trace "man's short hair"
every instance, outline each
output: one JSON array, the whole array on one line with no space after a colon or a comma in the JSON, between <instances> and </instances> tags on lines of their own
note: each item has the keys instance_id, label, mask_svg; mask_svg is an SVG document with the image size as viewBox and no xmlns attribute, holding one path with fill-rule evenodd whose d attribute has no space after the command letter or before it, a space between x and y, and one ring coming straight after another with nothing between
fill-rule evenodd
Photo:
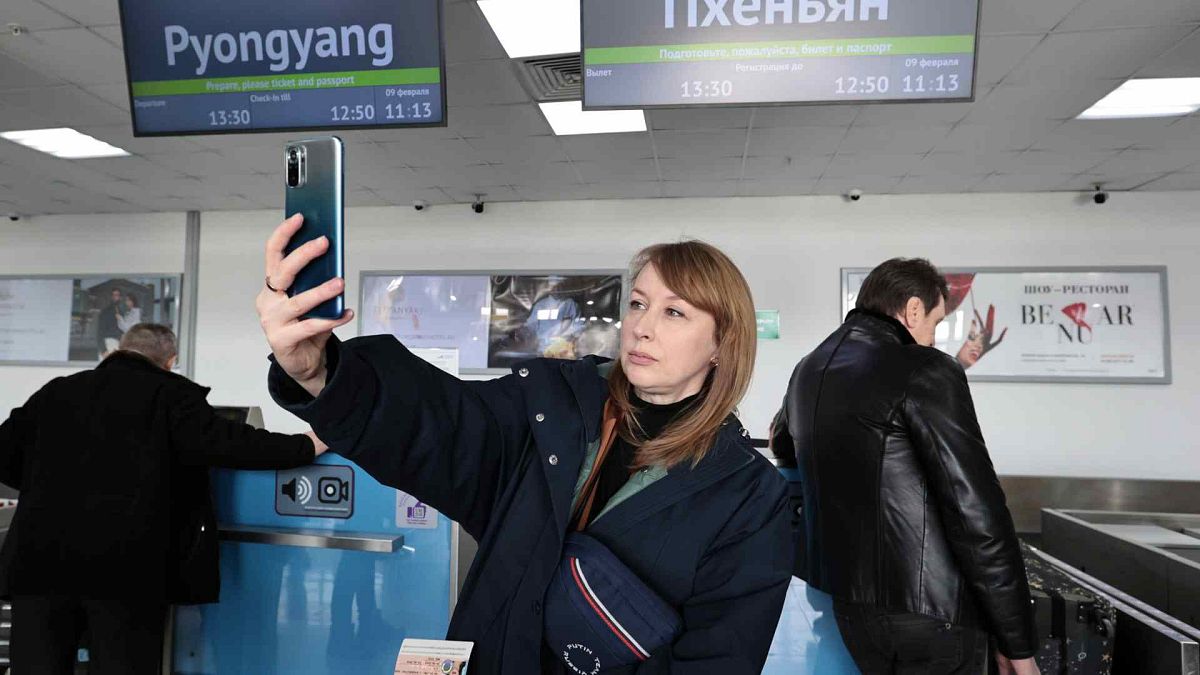
<instances>
[{"instance_id":1,"label":"man's short hair","mask_svg":"<svg viewBox=\"0 0 1200 675\"><path fill-rule=\"evenodd\" d=\"M153 323L138 323L129 329L120 340L119 349L136 352L150 359L165 368L170 359L177 355L177 337L169 326Z\"/></svg>"},{"instance_id":2,"label":"man's short hair","mask_svg":"<svg viewBox=\"0 0 1200 675\"><path fill-rule=\"evenodd\" d=\"M949 301L948 284L937 268L924 258L893 258L882 263L873 269L864 281L857 297L856 308L894 317L904 311L910 298L919 298L923 303L927 314L937 307L939 300Z\"/></svg>"}]
</instances>

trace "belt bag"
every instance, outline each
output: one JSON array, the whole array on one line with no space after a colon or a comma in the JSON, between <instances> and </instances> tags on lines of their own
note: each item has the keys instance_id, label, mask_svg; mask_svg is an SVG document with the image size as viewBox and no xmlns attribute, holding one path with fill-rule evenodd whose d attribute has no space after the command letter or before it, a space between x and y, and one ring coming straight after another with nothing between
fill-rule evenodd
<instances>
[{"instance_id":1,"label":"belt bag","mask_svg":"<svg viewBox=\"0 0 1200 675\"><path fill-rule=\"evenodd\" d=\"M545 640L570 673L592 675L614 668L637 664L648 659L653 652L673 642L682 630L683 622L679 614L599 541L585 534L576 532L567 535L561 561L545 597Z\"/></svg>"}]
</instances>

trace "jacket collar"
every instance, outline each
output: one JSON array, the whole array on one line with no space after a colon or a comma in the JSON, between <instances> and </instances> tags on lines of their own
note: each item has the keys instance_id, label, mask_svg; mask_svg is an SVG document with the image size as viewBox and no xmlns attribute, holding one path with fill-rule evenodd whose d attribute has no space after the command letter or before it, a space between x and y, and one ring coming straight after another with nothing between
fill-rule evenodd
<instances>
[{"instance_id":1,"label":"jacket collar","mask_svg":"<svg viewBox=\"0 0 1200 675\"><path fill-rule=\"evenodd\" d=\"M736 417L730 416L723 425L713 447L695 467L689 461L669 468L666 475L615 506L601 518L597 518L589 530L600 536L615 535L637 522L723 480L752 462L756 451L743 440L747 435Z\"/></svg>"},{"instance_id":2,"label":"jacket collar","mask_svg":"<svg viewBox=\"0 0 1200 675\"><path fill-rule=\"evenodd\" d=\"M874 311L863 309L854 309L846 315L845 325L870 326L880 332L885 332L898 338L902 345L917 344L907 328L897 319Z\"/></svg>"},{"instance_id":3,"label":"jacket collar","mask_svg":"<svg viewBox=\"0 0 1200 675\"><path fill-rule=\"evenodd\" d=\"M97 369L113 368L113 367L163 373L169 372L157 365L153 361L139 353L126 350L119 350L114 352L106 358L98 365Z\"/></svg>"},{"instance_id":4,"label":"jacket collar","mask_svg":"<svg viewBox=\"0 0 1200 675\"><path fill-rule=\"evenodd\" d=\"M161 375L168 378L188 383L208 391L208 389L197 384L180 374L169 371L159 366L147 357L135 352L127 350L118 350L103 360L95 369L103 369L116 368L142 371Z\"/></svg>"}]
</instances>

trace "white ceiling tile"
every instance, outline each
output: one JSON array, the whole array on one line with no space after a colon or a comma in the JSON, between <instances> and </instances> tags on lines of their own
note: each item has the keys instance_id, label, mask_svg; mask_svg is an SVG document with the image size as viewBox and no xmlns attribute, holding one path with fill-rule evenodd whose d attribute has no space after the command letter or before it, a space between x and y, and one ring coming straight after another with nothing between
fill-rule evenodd
<instances>
[{"instance_id":1,"label":"white ceiling tile","mask_svg":"<svg viewBox=\"0 0 1200 675\"><path fill-rule=\"evenodd\" d=\"M58 86L19 90L7 92L3 95L5 106L19 109L25 112L41 116L45 127L59 126L110 125L119 124L128 120L128 113L114 105L75 85Z\"/></svg>"},{"instance_id":2,"label":"white ceiling tile","mask_svg":"<svg viewBox=\"0 0 1200 675\"><path fill-rule=\"evenodd\" d=\"M901 129L884 126L866 127L852 126L838 148L839 153L855 153L870 152L884 154L911 154L928 152L944 139L951 130L949 125L931 125L921 128L910 127Z\"/></svg>"},{"instance_id":3,"label":"white ceiling tile","mask_svg":"<svg viewBox=\"0 0 1200 675\"><path fill-rule=\"evenodd\" d=\"M37 0L41 3L69 17L79 23L86 26L115 25L120 23L120 16L118 8L118 3L112 0Z\"/></svg>"},{"instance_id":4,"label":"white ceiling tile","mask_svg":"<svg viewBox=\"0 0 1200 675\"><path fill-rule=\"evenodd\" d=\"M1118 151L1105 152L1101 151L1060 152L1045 150L1031 150L1017 153L1007 153L998 161L990 162L987 168L993 171L1006 174L1025 173L1036 175L1060 174L1071 174L1085 172L1117 154Z\"/></svg>"},{"instance_id":5,"label":"white ceiling tile","mask_svg":"<svg viewBox=\"0 0 1200 675\"><path fill-rule=\"evenodd\" d=\"M564 161L547 161L549 162L507 163L493 168L507 181L515 185L556 185L581 183L580 178L570 162Z\"/></svg>"},{"instance_id":6,"label":"white ceiling tile","mask_svg":"<svg viewBox=\"0 0 1200 675\"><path fill-rule=\"evenodd\" d=\"M979 192L1033 192L1059 189L1071 177L1071 174L1049 174L1045 175L1027 174L993 174L985 177L973 186L972 191Z\"/></svg>"},{"instance_id":7,"label":"white ceiling tile","mask_svg":"<svg viewBox=\"0 0 1200 675\"><path fill-rule=\"evenodd\" d=\"M596 183L588 185L592 198L599 199L619 199L656 198L661 195L661 184L657 181L645 181L643 182L635 182Z\"/></svg>"},{"instance_id":8,"label":"white ceiling tile","mask_svg":"<svg viewBox=\"0 0 1200 675\"><path fill-rule=\"evenodd\" d=\"M1145 185L1138 190L1147 191L1174 191L1179 190L1200 191L1200 172L1196 173L1190 173L1178 172L1166 175L1160 179Z\"/></svg>"},{"instance_id":9,"label":"white ceiling tile","mask_svg":"<svg viewBox=\"0 0 1200 675\"><path fill-rule=\"evenodd\" d=\"M855 127L902 125L908 127L949 124L957 122L970 113L975 103L896 103L888 104L864 105L854 123ZM991 89L986 87L977 92L977 98L981 98Z\"/></svg>"},{"instance_id":10,"label":"white ceiling tile","mask_svg":"<svg viewBox=\"0 0 1200 675\"><path fill-rule=\"evenodd\" d=\"M936 145L935 152L955 152L984 153L1025 149L1061 125L1061 122L1045 120L1029 120L1017 117L1006 120L1000 120L988 125L980 124L960 124Z\"/></svg>"},{"instance_id":11,"label":"white ceiling tile","mask_svg":"<svg viewBox=\"0 0 1200 675\"><path fill-rule=\"evenodd\" d=\"M75 27L79 24L61 13L55 11L37 0L5 0L0 7L0 24L16 23L26 28L33 33L44 30ZM0 50L3 50L6 42L31 38L31 33L13 37L7 30L0 37Z\"/></svg>"},{"instance_id":12,"label":"white ceiling tile","mask_svg":"<svg viewBox=\"0 0 1200 675\"><path fill-rule=\"evenodd\" d=\"M1062 31L1093 30L1102 28L1173 25L1191 22L1200 22L1200 5L1193 0L1155 0L1151 2L1130 2L1126 0L1089 0L1080 3L1070 12L1057 28Z\"/></svg>"},{"instance_id":13,"label":"white ceiling tile","mask_svg":"<svg viewBox=\"0 0 1200 675\"><path fill-rule=\"evenodd\" d=\"M245 174L259 172L267 172L271 173L280 172L283 159L283 148L279 146L255 146L247 145L239 148L220 150L220 154L224 157L230 174ZM350 164L349 157L346 164Z\"/></svg>"},{"instance_id":14,"label":"white ceiling tile","mask_svg":"<svg viewBox=\"0 0 1200 675\"><path fill-rule=\"evenodd\" d=\"M1070 151L1099 151L1125 148L1132 146L1153 147L1163 138L1172 135L1172 118L1147 118L1146 119L1104 120L1073 120L1056 127L1053 132L1040 137L1033 148Z\"/></svg>"},{"instance_id":15,"label":"white ceiling tile","mask_svg":"<svg viewBox=\"0 0 1200 675\"><path fill-rule=\"evenodd\" d=\"M897 176L861 176L853 179L843 178L836 178L825 176L818 181L813 190L813 194L830 195L843 195L854 189L862 190L864 194L863 199L870 199L872 195L883 194L890 194L895 187L900 183L901 178Z\"/></svg>"},{"instance_id":16,"label":"white ceiling tile","mask_svg":"<svg viewBox=\"0 0 1200 675\"><path fill-rule=\"evenodd\" d=\"M974 153L963 152L932 152L911 167L907 177L941 176L950 175L975 176L985 175L995 170L992 164L1007 156L1018 154L1013 152Z\"/></svg>"},{"instance_id":17,"label":"white ceiling tile","mask_svg":"<svg viewBox=\"0 0 1200 675\"><path fill-rule=\"evenodd\" d=\"M596 185L575 184L577 185L522 185L516 186L516 193L520 195L521 199L531 201L569 201L608 198L600 195L604 190ZM649 196L657 196L657 183L648 184L655 194Z\"/></svg>"},{"instance_id":18,"label":"white ceiling tile","mask_svg":"<svg viewBox=\"0 0 1200 675\"><path fill-rule=\"evenodd\" d=\"M658 169L652 159L625 160L575 161L574 165L585 183L625 182L634 181L656 181L659 177Z\"/></svg>"},{"instance_id":19,"label":"white ceiling tile","mask_svg":"<svg viewBox=\"0 0 1200 675\"><path fill-rule=\"evenodd\" d=\"M481 160L486 161L508 163L520 163L566 161L567 156L559 143L558 137L548 135L529 137L499 134L493 136L470 138L465 141L476 153Z\"/></svg>"},{"instance_id":20,"label":"white ceiling tile","mask_svg":"<svg viewBox=\"0 0 1200 675\"><path fill-rule=\"evenodd\" d=\"M1168 149L1160 150L1148 150L1135 148L1115 153L1102 163L1089 168L1092 173L1139 174L1148 174L1162 172L1172 172L1200 165L1200 150L1185 149L1175 150Z\"/></svg>"},{"instance_id":21,"label":"white ceiling tile","mask_svg":"<svg viewBox=\"0 0 1200 675\"><path fill-rule=\"evenodd\" d=\"M662 184L662 196L670 198L726 197L739 195L741 181L735 180L699 180L673 181L665 180Z\"/></svg>"},{"instance_id":22,"label":"white ceiling tile","mask_svg":"<svg viewBox=\"0 0 1200 675\"><path fill-rule=\"evenodd\" d=\"M127 120L118 124L99 126L86 125L77 127L79 131L83 132L135 154L174 154L179 164L187 164L189 153L206 150L194 141L195 137L133 137L130 122Z\"/></svg>"},{"instance_id":23,"label":"white ceiling tile","mask_svg":"<svg viewBox=\"0 0 1200 675\"><path fill-rule=\"evenodd\" d=\"M907 175L911 169L921 161L921 155L911 154L883 155L868 153L846 154L839 153L830 162L823 176L831 179L854 178L859 176L896 177Z\"/></svg>"},{"instance_id":24,"label":"white ceiling tile","mask_svg":"<svg viewBox=\"0 0 1200 675\"><path fill-rule=\"evenodd\" d=\"M18 39L0 41L0 50L36 70L74 83L88 85L119 83L125 82L125 72L123 55L120 49L85 28L71 28L38 32Z\"/></svg>"},{"instance_id":25,"label":"white ceiling tile","mask_svg":"<svg viewBox=\"0 0 1200 675\"><path fill-rule=\"evenodd\" d=\"M844 127L781 127L764 129L754 128L750 134L749 155L760 157L784 157L802 155L808 156L833 154L849 131Z\"/></svg>"},{"instance_id":26,"label":"white ceiling tile","mask_svg":"<svg viewBox=\"0 0 1200 675\"><path fill-rule=\"evenodd\" d=\"M512 186L502 185L494 185L465 188L450 188L446 190L456 202L468 204L472 203L477 195L481 195L485 202L502 202L521 201L521 196ZM571 186L563 186L568 188Z\"/></svg>"},{"instance_id":27,"label":"white ceiling tile","mask_svg":"<svg viewBox=\"0 0 1200 675\"><path fill-rule=\"evenodd\" d=\"M733 180L739 178L741 170L741 158L717 158L705 160L660 159L659 164L663 181L707 182Z\"/></svg>"},{"instance_id":28,"label":"white ceiling tile","mask_svg":"<svg viewBox=\"0 0 1200 675\"><path fill-rule=\"evenodd\" d=\"M397 183L421 187L443 187L464 190L477 190L482 187L509 184L505 175L494 166L478 164L439 168L419 169L413 172L410 179L406 173Z\"/></svg>"},{"instance_id":29,"label":"white ceiling tile","mask_svg":"<svg viewBox=\"0 0 1200 675\"><path fill-rule=\"evenodd\" d=\"M88 160L88 168L105 173L110 176L143 182L148 181L165 181L178 178L184 174L177 169L168 168L138 156L103 158Z\"/></svg>"},{"instance_id":30,"label":"white ceiling tile","mask_svg":"<svg viewBox=\"0 0 1200 675\"><path fill-rule=\"evenodd\" d=\"M452 124L454 111L457 106L474 106L523 103L529 102L530 98L521 86L509 60L505 59L469 62L447 65L448 117Z\"/></svg>"},{"instance_id":31,"label":"white ceiling tile","mask_svg":"<svg viewBox=\"0 0 1200 675\"><path fill-rule=\"evenodd\" d=\"M123 48L123 37L120 25L100 25L98 26L91 26L90 30L98 35L102 38L119 48Z\"/></svg>"},{"instance_id":32,"label":"white ceiling tile","mask_svg":"<svg viewBox=\"0 0 1200 675\"><path fill-rule=\"evenodd\" d=\"M699 159L717 157L741 157L746 147L747 131L739 129L721 131L655 131L654 138L659 158L690 159Z\"/></svg>"},{"instance_id":33,"label":"white ceiling tile","mask_svg":"<svg viewBox=\"0 0 1200 675\"><path fill-rule=\"evenodd\" d=\"M785 183L790 182L805 183L813 181L823 175L833 156L802 157L747 157L741 178L748 180Z\"/></svg>"},{"instance_id":34,"label":"white ceiling tile","mask_svg":"<svg viewBox=\"0 0 1200 675\"><path fill-rule=\"evenodd\" d=\"M632 133L630 134L611 134L566 136L558 138L561 146L571 159L579 161L622 159L641 159L652 158L654 154L650 133Z\"/></svg>"},{"instance_id":35,"label":"white ceiling tile","mask_svg":"<svg viewBox=\"0 0 1200 675\"><path fill-rule=\"evenodd\" d=\"M744 129L749 125L752 108L736 107L726 107L704 108L665 109L646 110L647 124L656 131L663 130L733 129Z\"/></svg>"},{"instance_id":36,"label":"white ceiling tile","mask_svg":"<svg viewBox=\"0 0 1200 675\"><path fill-rule=\"evenodd\" d=\"M756 109L753 124L754 129L767 128L818 126L826 127L847 126L853 123L861 108L859 105L840 104L836 105L786 106L769 106Z\"/></svg>"},{"instance_id":37,"label":"white ceiling tile","mask_svg":"<svg viewBox=\"0 0 1200 675\"><path fill-rule=\"evenodd\" d=\"M1153 61L1192 30L1190 26L1162 26L1146 28L1130 28L1074 33L1055 33L1048 36L1004 81L1009 84L1037 86L1046 89L1069 87L1075 83L1099 80L1119 80L1129 77Z\"/></svg>"},{"instance_id":38,"label":"white ceiling tile","mask_svg":"<svg viewBox=\"0 0 1200 675\"><path fill-rule=\"evenodd\" d=\"M1148 187L1168 174L1161 173L1123 174L1115 172L1102 172L1098 171L1071 176L1061 188L1090 192L1098 184L1103 186L1106 190L1119 191L1139 189L1143 186Z\"/></svg>"},{"instance_id":39,"label":"white ceiling tile","mask_svg":"<svg viewBox=\"0 0 1200 675\"><path fill-rule=\"evenodd\" d=\"M1040 120L1063 121L1074 118L1121 83L1114 80L1092 80L1084 82L1074 82L1070 88L1058 87L1046 88L1024 85L1000 85L990 91L963 120L963 124L979 124L990 125L1015 120Z\"/></svg>"},{"instance_id":40,"label":"white ceiling tile","mask_svg":"<svg viewBox=\"0 0 1200 675\"><path fill-rule=\"evenodd\" d=\"M0 91L37 87L49 86L62 83L60 79L38 72L19 61L0 53Z\"/></svg>"},{"instance_id":41,"label":"white ceiling tile","mask_svg":"<svg viewBox=\"0 0 1200 675\"><path fill-rule=\"evenodd\" d=\"M127 116L130 109L129 91L125 84L107 84L105 85L96 85L83 87L87 92L126 112Z\"/></svg>"},{"instance_id":42,"label":"white ceiling tile","mask_svg":"<svg viewBox=\"0 0 1200 675\"><path fill-rule=\"evenodd\" d=\"M455 108L449 130L468 138L472 137L502 134L521 137L552 134L552 130L538 108L534 104L523 103L514 105L494 106L460 106Z\"/></svg>"},{"instance_id":43,"label":"white ceiling tile","mask_svg":"<svg viewBox=\"0 0 1200 675\"><path fill-rule=\"evenodd\" d=\"M980 175L954 173L942 173L918 176L907 176L891 189L894 193L903 194L953 194L966 192L984 177Z\"/></svg>"},{"instance_id":44,"label":"white ceiling tile","mask_svg":"<svg viewBox=\"0 0 1200 675\"><path fill-rule=\"evenodd\" d=\"M476 2L447 2L443 5L446 40L445 49L447 62L452 63L507 58L505 51L484 17Z\"/></svg>"},{"instance_id":45,"label":"white ceiling tile","mask_svg":"<svg viewBox=\"0 0 1200 675\"><path fill-rule=\"evenodd\" d=\"M441 168L480 163L482 156L467 142L460 139L433 139L421 136L411 136L404 140L380 143L394 158L396 166L436 167ZM347 156L347 163L352 162L351 158Z\"/></svg>"},{"instance_id":46,"label":"white ceiling tile","mask_svg":"<svg viewBox=\"0 0 1200 675\"><path fill-rule=\"evenodd\" d=\"M747 197L794 196L810 195L818 183L817 179L798 179L794 180L743 180L739 190L739 195Z\"/></svg>"},{"instance_id":47,"label":"white ceiling tile","mask_svg":"<svg viewBox=\"0 0 1200 675\"><path fill-rule=\"evenodd\" d=\"M1187 77L1200 77L1200 26L1191 35L1178 42L1175 46L1137 72L1136 76L1140 78Z\"/></svg>"},{"instance_id":48,"label":"white ceiling tile","mask_svg":"<svg viewBox=\"0 0 1200 675\"><path fill-rule=\"evenodd\" d=\"M982 36L979 41L976 80L977 84L994 85L1000 82L1044 39L1045 35L1024 35ZM981 98L977 89L977 100Z\"/></svg>"},{"instance_id":49,"label":"white ceiling tile","mask_svg":"<svg viewBox=\"0 0 1200 675\"><path fill-rule=\"evenodd\" d=\"M1000 33L1044 33L1058 25L1081 0L1037 0L1033 1L991 2L983 1L981 5L981 16L979 29L982 34L989 35Z\"/></svg>"},{"instance_id":50,"label":"white ceiling tile","mask_svg":"<svg viewBox=\"0 0 1200 675\"><path fill-rule=\"evenodd\" d=\"M390 206L390 202L381 198L373 191L369 190L360 189L358 190L346 190L346 205L352 207L383 206Z\"/></svg>"}]
</instances>

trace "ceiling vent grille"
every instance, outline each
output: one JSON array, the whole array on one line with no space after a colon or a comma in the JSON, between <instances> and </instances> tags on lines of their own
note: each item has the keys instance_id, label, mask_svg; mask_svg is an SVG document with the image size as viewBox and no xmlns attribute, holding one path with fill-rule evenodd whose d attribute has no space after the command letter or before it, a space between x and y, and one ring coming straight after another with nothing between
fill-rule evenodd
<instances>
[{"instance_id":1,"label":"ceiling vent grille","mask_svg":"<svg viewBox=\"0 0 1200 675\"><path fill-rule=\"evenodd\" d=\"M544 102L578 100L582 99L582 79L580 54L572 54L552 56L543 56L516 61L515 65L523 85L535 102Z\"/></svg>"}]
</instances>

